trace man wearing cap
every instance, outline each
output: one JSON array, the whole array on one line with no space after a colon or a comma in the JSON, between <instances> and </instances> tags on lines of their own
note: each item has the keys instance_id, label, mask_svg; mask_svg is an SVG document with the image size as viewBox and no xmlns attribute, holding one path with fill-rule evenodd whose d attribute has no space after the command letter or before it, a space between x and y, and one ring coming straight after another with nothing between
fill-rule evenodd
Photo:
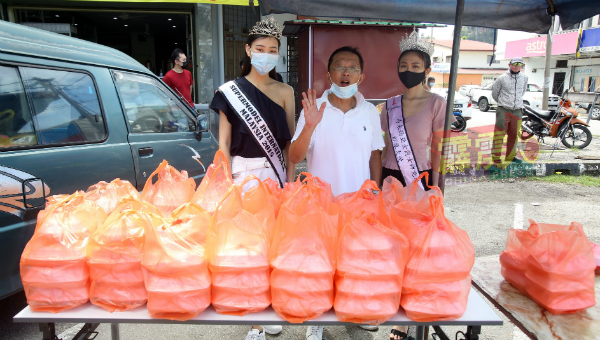
<instances>
[{"instance_id":1,"label":"man wearing cap","mask_svg":"<svg viewBox=\"0 0 600 340\"><path fill-rule=\"evenodd\" d=\"M492 96L498 105L496 112L496 131L500 133L495 134L494 140L501 144L500 140L503 140L505 133L507 136L507 145L505 161L509 163L515 158L517 152L516 145L516 140L521 128L521 124L523 103L523 98L528 80L528 77L520 72L524 64L522 58L516 57L509 62L509 70L500 76L494 83L492 89ZM492 157L495 164L501 164L501 148L495 147L492 153Z\"/></svg>"}]
</instances>

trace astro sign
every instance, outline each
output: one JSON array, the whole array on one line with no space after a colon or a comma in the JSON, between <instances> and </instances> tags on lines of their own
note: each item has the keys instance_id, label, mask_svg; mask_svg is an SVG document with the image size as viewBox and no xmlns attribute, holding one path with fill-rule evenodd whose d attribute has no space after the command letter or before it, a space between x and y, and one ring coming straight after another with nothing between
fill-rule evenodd
<instances>
[{"instance_id":1,"label":"astro sign","mask_svg":"<svg viewBox=\"0 0 600 340\"><path fill-rule=\"evenodd\" d=\"M505 56L506 59L511 59L515 57L532 57L545 56L546 52L546 36L542 36L537 38L507 42ZM555 34L553 37L554 41L552 45L552 55L570 54L575 53L577 44L577 32L570 32L572 33L560 34Z\"/></svg>"}]
</instances>

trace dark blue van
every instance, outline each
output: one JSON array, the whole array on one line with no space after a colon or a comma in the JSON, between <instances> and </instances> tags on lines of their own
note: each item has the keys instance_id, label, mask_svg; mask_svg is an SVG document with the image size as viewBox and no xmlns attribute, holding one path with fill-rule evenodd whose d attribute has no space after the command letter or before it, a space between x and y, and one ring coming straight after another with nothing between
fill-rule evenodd
<instances>
[{"instance_id":1,"label":"dark blue van","mask_svg":"<svg viewBox=\"0 0 600 340\"><path fill-rule=\"evenodd\" d=\"M205 165L210 164L219 145L209 126L208 112L200 113L188 107L169 87L137 61L117 50L86 41L6 22L0 20L0 259L0 299L22 289L19 267L21 253L34 231L37 213L44 208L46 196L60 194L70 194L77 190L83 190L100 181L110 181L116 178L128 180L141 191L149 176L164 158L178 170L185 170L200 183L205 171L192 157L195 152L178 144L185 144L196 151Z\"/></svg>"}]
</instances>

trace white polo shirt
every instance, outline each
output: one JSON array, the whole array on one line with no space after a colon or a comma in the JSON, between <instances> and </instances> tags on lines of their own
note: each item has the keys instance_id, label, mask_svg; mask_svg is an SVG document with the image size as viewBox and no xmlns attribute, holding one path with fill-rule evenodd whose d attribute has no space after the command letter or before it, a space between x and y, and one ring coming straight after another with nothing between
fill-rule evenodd
<instances>
[{"instance_id":1,"label":"white polo shirt","mask_svg":"<svg viewBox=\"0 0 600 340\"><path fill-rule=\"evenodd\" d=\"M317 100L317 108L325 101L326 106L322 120L317 126L312 135L307 155L308 171L312 174L331 184L333 194L337 196L343 193L358 191L365 180L370 179L370 170L369 163L372 151L381 149L385 146L378 112L374 105L366 101L361 93L357 92L354 96L356 100L356 107L345 113L331 105L328 99L331 89L325 91L322 97ZM305 125L304 110L302 110L292 142L298 138Z\"/></svg>"}]
</instances>

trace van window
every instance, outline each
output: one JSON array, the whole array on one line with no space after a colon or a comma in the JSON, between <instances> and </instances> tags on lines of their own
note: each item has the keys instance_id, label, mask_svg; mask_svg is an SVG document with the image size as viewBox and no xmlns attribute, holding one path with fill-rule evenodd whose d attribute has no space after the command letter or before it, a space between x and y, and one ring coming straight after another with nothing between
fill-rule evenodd
<instances>
[{"instance_id":1,"label":"van window","mask_svg":"<svg viewBox=\"0 0 600 340\"><path fill-rule=\"evenodd\" d=\"M185 113L191 109L184 109L183 104L177 99L170 95L168 91L163 84L152 78L140 75L117 71L113 71L120 94L121 101L132 133L154 133L187 132L195 130L195 123L191 114Z\"/></svg>"},{"instance_id":2,"label":"van window","mask_svg":"<svg viewBox=\"0 0 600 340\"><path fill-rule=\"evenodd\" d=\"M26 90L33 106L33 124L37 133L38 143L43 145L54 144L96 142L104 140L106 136L106 131L95 86L90 76L84 73L68 71L24 67L20 68ZM28 122L27 128L31 128L32 122Z\"/></svg>"},{"instance_id":3,"label":"van window","mask_svg":"<svg viewBox=\"0 0 600 340\"><path fill-rule=\"evenodd\" d=\"M17 68L11 67L0 66L0 148L37 145L37 139L31 123L32 119L31 114L20 77Z\"/></svg>"}]
</instances>

